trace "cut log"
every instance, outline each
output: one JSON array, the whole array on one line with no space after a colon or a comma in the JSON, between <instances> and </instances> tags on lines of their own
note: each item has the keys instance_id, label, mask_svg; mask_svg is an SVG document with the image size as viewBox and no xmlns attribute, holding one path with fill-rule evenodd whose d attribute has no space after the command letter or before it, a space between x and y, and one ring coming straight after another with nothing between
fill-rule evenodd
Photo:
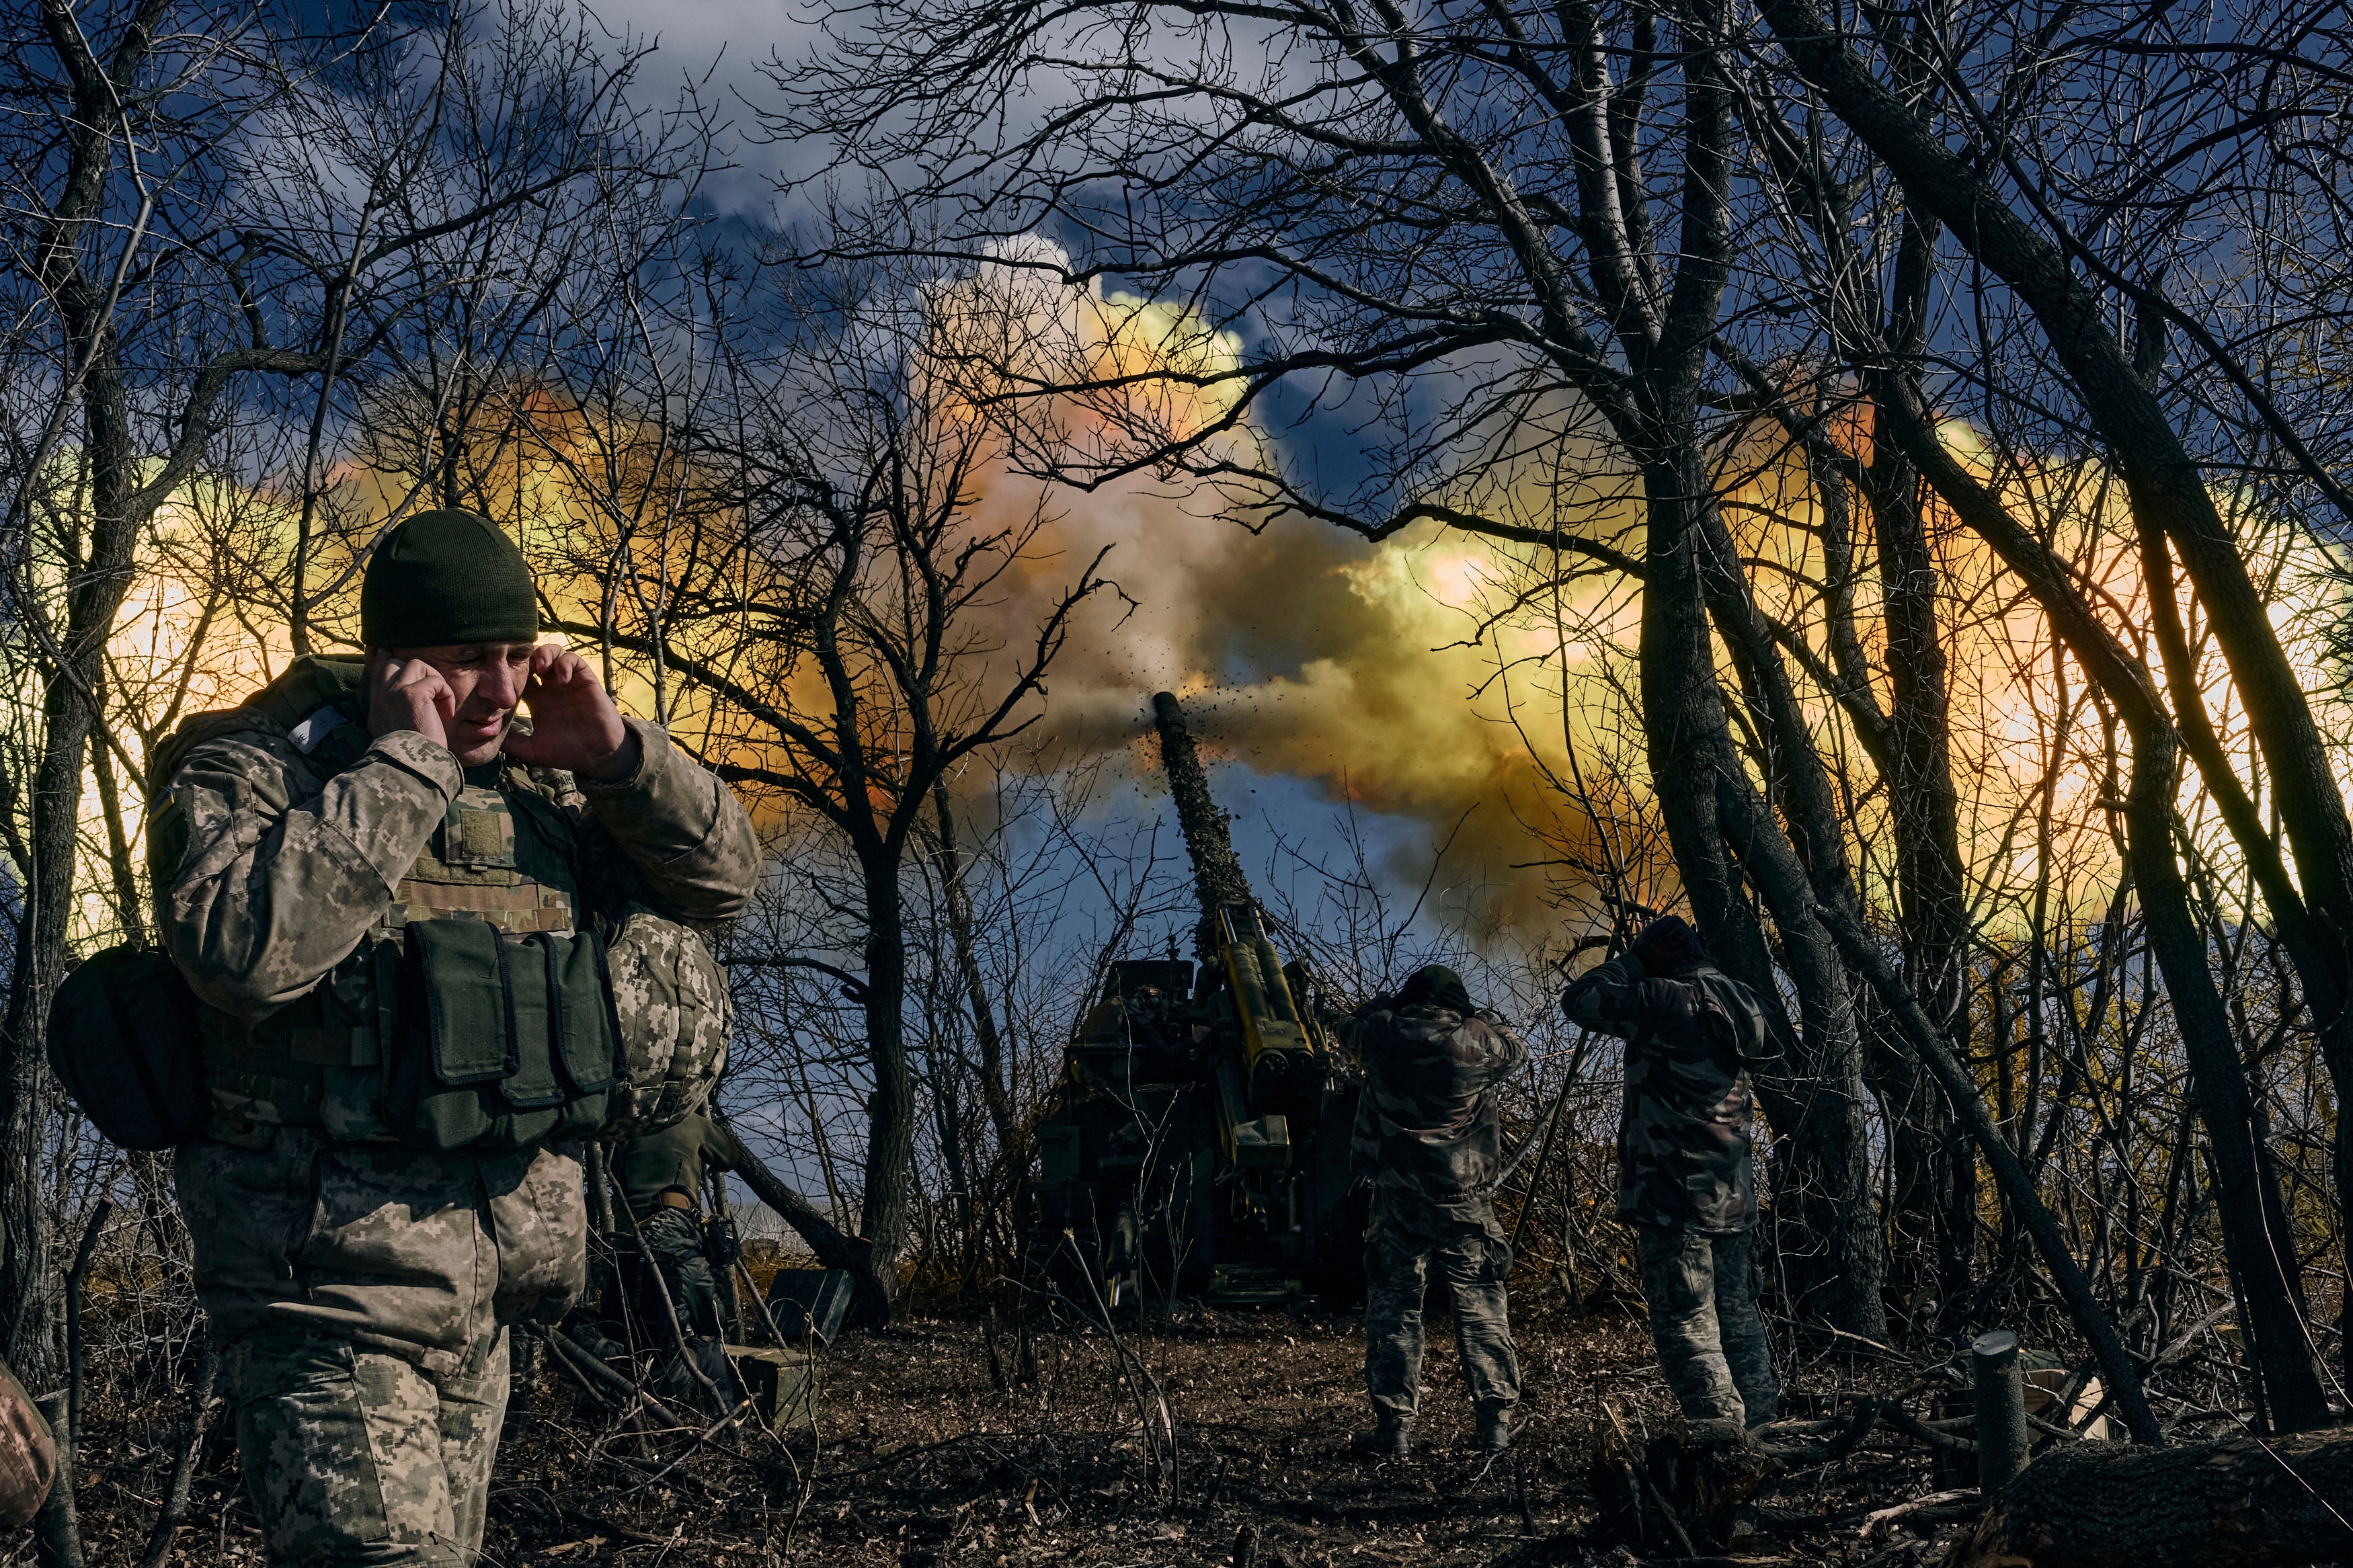
<instances>
[{"instance_id":1,"label":"cut log","mask_svg":"<svg viewBox=\"0 0 2353 1568\"><path fill-rule=\"evenodd\" d=\"M2353 1432L2338 1431L2261 1441L2243 1436L2163 1449L2089 1440L2052 1450L2022 1470L1950 1562L1950 1568L2201 1568L2213 1564L2252 1565L2353 1562Z\"/></svg>"}]
</instances>

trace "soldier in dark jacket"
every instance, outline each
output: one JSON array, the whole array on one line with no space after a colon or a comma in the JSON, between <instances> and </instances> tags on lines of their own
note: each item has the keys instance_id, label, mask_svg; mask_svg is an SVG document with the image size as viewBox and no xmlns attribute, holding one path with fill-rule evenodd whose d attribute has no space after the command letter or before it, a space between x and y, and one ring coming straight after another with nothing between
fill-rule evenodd
<instances>
[{"instance_id":1,"label":"soldier in dark jacket","mask_svg":"<svg viewBox=\"0 0 2353 1568\"><path fill-rule=\"evenodd\" d=\"M1751 1240L1756 1211L1750 1128L1753 1097L1746 1065L1766 1054L1765 1017L1748 988L1715 968L1688 924L1671 915L1648 926L1626 954L1598 966L1567 989L1562 1005L1572 1023L1626 1039L1626 1079L1619 1137L1619 1217L1635 1226L1650 1317L1662 1364L1694 1438L1737 1441L1746 1428L1772 1420L1779 1396L1767 1339L1757 1308Z\"/></svg>"},{"instance_id":2,"label":"soldier in dark jacket","mask_svg":"<svg viewBox=\"0 0 2353 1568\"><path fill-rule=\"evenodd\" d=\"M643 1242L643 1255L625 1249L620 1279L641 1332L665 1343L669 1331L656 1287L666 1287L684 1333L706 1339L723 1339L733 1324L733 1295L725 1266L713 1263L713 1243L732 1241L732 1231L723 1224L709 1237L700 1216L705 1164L725 1173L738 1169L749 1159L733 1132L702 1110L672 1127L614 1144L613 1167ZM723 1198L711 1205L715 1222L723 1215Z\"/></svg>"},{"instance_id":3,"label":"soldier in dark jacket","mask_svg":"<svg viewBox=\"0 0 2353 1568\"><path fill-rule=\"evenodd\" d=\"M1491 1193L1499 1173L1497 1088L1529 1059L1525 1046L1505 1024L1475 1011L1458 974L1440 965L1416 971L1396 999L1378 999L1346 1026L1367 1076L1351 1144L1353 1168L1374 1185L1366 1252L1366 1385L1378 1424L1362 1446L1383 1458L1407 1455L1419 1383L1426 1265L1434 1256L1452 1298L1460 1363L1473 1396L1481 1448L1500 1451L1510 1442L1510 1414L1520 1397L1519 1373L1508 1323L1505 1283L1513 1254L1493 1210Z\"/></svg>"}]
</instances>

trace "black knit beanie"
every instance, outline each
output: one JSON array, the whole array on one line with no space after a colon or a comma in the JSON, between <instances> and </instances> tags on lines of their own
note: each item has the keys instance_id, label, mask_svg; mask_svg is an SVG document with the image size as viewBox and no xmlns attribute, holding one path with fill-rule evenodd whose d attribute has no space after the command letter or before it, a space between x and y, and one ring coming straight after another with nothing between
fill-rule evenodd
<instances>
[{"instance_id":1,"label":"black knit beanie","mask_svg":"<svg viewBox=\"0 0 2353 1568\"><path fill-rule=\"evenodd\" d=\"M1444 965L1428 965L1418 970L1409 977L1398 994L1399 1004L1405 1005L1426 1004L1444 1007L1467 1016L1473 1010L1464 984L1458 973Z\"/></svg>"},{"instance_id":2,"label":"black knit beanie","mask_svg":"<svg viewBox=\"0 0 2353 1568\"><path fill-rule=\"evenodd\" d=\"M1635 938L1629 950L1639 959L1646 974L1673 977L1706 963L1709 958L1696 931L1679 917L1668 914L1651 922Z\"/></svg>"},{"instance_id":3,"label":"black knit beanie","mask_svg":"<svg viewBox=\"0 0 2353 1568\"><path fill-rule=\"evenodd\" d=\"M477 514L459 510L436 510L417 514L396 526L376 545L366 568L360 600L362 641L370 647L407 648L465 644L530 642L539 634L537 604L530 572L517 546L499 527Z\"/></svg>"}]
</instances>

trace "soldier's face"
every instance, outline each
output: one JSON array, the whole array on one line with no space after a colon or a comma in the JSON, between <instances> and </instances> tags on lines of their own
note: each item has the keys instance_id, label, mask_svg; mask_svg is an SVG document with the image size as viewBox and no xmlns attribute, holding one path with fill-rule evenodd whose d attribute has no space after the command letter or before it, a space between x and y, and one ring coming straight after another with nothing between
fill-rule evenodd
<instances>
[{"instance_id":1,"label":"soldier's face","mask_svg":"<svg viewBox=\"0 0 2353 1568\"><path fill-rule=\"evenodd\" d=\"M453 715L448 743L462 766L470 768L492 760L500 752L529 674L534 643L515 642L447 646L395 650L396 658L422 659L438 672L453 696Z\"/></svg>"}]
</instances>

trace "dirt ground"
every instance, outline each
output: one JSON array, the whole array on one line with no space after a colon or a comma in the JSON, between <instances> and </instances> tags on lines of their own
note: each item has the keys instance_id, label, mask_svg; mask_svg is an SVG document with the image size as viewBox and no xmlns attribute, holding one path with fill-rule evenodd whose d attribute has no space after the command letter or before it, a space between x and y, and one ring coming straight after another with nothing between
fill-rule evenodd
<instances>
[{"instance_id":1,"label":"dirt ground","mask_svg":"<svg viewBox=\"0 0 2353 1568\"><path fill-rule=\"evenodd\" d=\"M763 1568L784 1564L1116 1568L1228 1565L1248 1545L1259 1568L1631 1562L1582 1542L1595 1511L1586 1468L1612 1412L1636 1442L1662 1427L1668 1402L1641 1321L1621 1311L1571 1318L1555 1303L1518 1308L1526 1396L1517 1447L1500 1459L1474 1454L1447 1321L1433 1321L1418 1455L1409 1463L1371 1466L1349 1452L1350 1436L1366 1426L1359 1320L1309 1311L1194 1310L1156 1327L1122 1327L1124 1355L1101 1331L1048 1327L1033 1338L1036 1379L1025 1384L1019 1335L970 1315L913 1318L882 1331L848 1334L821 1362L815 1435L783 1443L759 1431L624 1433L596 1415L543 1366L511 1424L492 1491L485 1562ZM1819 1468L1767 1488L1766 1562L1841 1564L1910 1560L1885 1539L1866 1549L1855 1531L1865 1511L1931 1489L1930 1468L1918 1450L1867 1448L1827 1471ZM139 1447L134 1429L96 1412L81 1500L92 1566L137 1563L169 1471L168 1444ZM209 1446L172 1561L190 1565L257 1562L260 1548L225 1430ZM1852 1366L1795 1367L1790 1403L1802 1412L1857 1374ZM1176 1443L1148 1443L1136 1390L1157 1435L1164 1397ZM1151 1374L1122 1381L1123 1361Z\"/></svg>"}]
</instances>

